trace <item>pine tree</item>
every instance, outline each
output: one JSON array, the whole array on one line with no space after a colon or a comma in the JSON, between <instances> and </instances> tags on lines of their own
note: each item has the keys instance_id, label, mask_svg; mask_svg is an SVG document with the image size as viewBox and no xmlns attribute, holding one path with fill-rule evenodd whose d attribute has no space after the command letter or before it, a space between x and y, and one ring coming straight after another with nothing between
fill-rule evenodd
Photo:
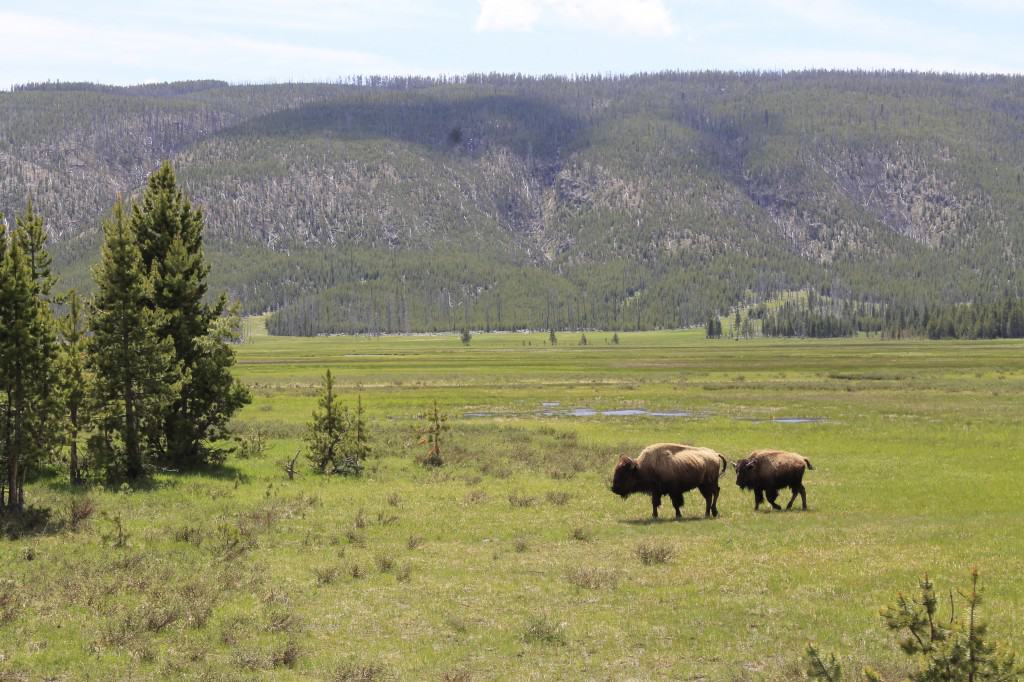
<instances>
[{"instance_id":1,"label":"pine tree","mask_svg":"<svg viewBox=\"0 0 1024 682\"><path fill-rule=\"evenodd\" d=\"M322 473L327 472L329 467L333 470L344 459L343 440L349 432L350 421L347 408L343 406L334 391L334 379L329 368L324 375L322 392L318 401L318 408L312 414L312 419L308 426L306 438L310 451L307 456L315 468Z\"/></svg>"},{"instance_id":2,"label":"pine tree","mask_svg":"<svg viewBox=\"0 0 1024 682\"><path fill-rule=\"evenodd\" d=\"M176 466L192 467L221 459L224 452L212 449L209 442L226 437L228 423L233 414L251 400L249 391L229 373L236 359L228 341L236 336L237 316L224 314L228 311L227 298L222 296L214 303L206 303L208 266L203 253L202 238L204 223L202 212L194 208L179 189L170 162L165 162L149 179L141 203L132 207L131 225L136 234L144 269L153 276L153 289L147 305L163 317L157 334L171 338L182 373L180 392L166 410L160 440L162 458Z\"/></svg>"},{"instance_id":3,"label":"pine tree","mask_svg":"<svg viewBox=\"0 0 1024 682\"><path fill-rule=\"evenodd\" d=\"M370 454L369 433L361 392L357 397L356 407L349 416L348 425L343 444L343 456L341 461L335 465L335 473L354 475L361 473L365 461Z\"/></svg>"},{"instance_id":4,"label":"pine tree","mask_svg":"<svg viewBox=\"0 0 1024 682\"><path fill-rule=\"evenodd\" d=\"M90 389L90 401L97 429L88 442L88 451L110 480L137 480L147 475L162 445L164 417L179 388L180 371L171 338L161 336L160 331L167 323L167 315L148 306L153 297L153 282L145 268L134 230L125 215L122 203L118 199L111 216L104 224L104 242L101 261L92 271L97 289L90 316L87 367L95 377Z\"/></svg>"},{"instance_id":5,"label":"pine tree","mask_svg":"<svg viewBox=\"0 0 1024 682\"><path fill-rule=\"evenodd\" d=\"M16 218L16 228L8 235L5 227L0 238L0 458L3 462L5 476L0 488L0 509L21 509L24 505L24 481L29 470L57 448L57 437L51 426L59 409L59 396L51 390L55 377L56 340L49 300L53 279L49 271L49 257L45 250L46 238L41 218L33 212L29 201L25 214Z\"/></svg>"},{"instance_id":6,"label":"pine tree","mask_svg":"<svg viewBox=\"0 0 1024 682\"><path fill-rule=\"evenodd\" d=\"M441 412L435 400L429 410L420 416L424 421L423 425L416 428L416 432L419 437L418 443L429 446L426 455L421 459L421 463L427 466L439 467L443 465L442 446L445 439L445 434L450 428L447 423L448 417L445 413Z\"/></svg>"},{"instance_id":7,"label":"pine tree","mask_svg":"<svg viewBox=\"0 0 1024 682\"><path fill-rule=\"evenodd\" d=\"M60 323L60 354L58 360L59 385L64 405L66 420L66 435L69 454L69 478L73 485L80 484L83 480L83 468L79 459L78 442L83 425L89 421L86 406L86 388L87 378L85 369L87 345L85 331L85 322L77 292L73 290L66 297L67 313Z\"/></svg>"}]
</instances>

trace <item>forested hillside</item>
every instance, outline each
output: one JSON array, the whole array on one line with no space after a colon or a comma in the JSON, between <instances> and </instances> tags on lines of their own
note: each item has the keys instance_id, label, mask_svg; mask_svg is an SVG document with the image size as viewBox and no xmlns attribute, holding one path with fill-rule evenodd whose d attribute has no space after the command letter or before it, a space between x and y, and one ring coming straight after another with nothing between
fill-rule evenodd
<instances>
[{"instance_id":1,"label":"forested hillside","mask_svg":"<svg viewBox=\"0 0 1024 682\"><path fill-rule=\"evenodd\" d=\"M98 258L99 224L118 194L134 197L161 159L171 158L186 194L205 211L212 290L226 289L250 312L275 311L267 326L274 333L375 332L519 328L652 328L699 324L742 300L767 299L784 290L809 288L833 299L901 307L993 303L1024 291L1024 77L808 72L787 74L675 73L609 78L529 78L497 75L449 79L359 79L350 83L236 86L210 81L117 88L84 84L34 84L0 94L0 212L15 214L30 194L47 224L64 286L87 286L87 266Z\"/></svg>"}]
</instances>

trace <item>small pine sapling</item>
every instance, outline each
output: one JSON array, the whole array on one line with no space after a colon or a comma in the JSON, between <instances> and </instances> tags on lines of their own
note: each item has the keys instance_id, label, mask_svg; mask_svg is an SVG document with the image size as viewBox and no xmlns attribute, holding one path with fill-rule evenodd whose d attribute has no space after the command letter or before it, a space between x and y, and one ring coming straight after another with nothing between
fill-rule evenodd
<instances>
[{"instance_id":1,"label":"small pine sapling","mask_svg":"<svg viewBox=\"0 0 1024 682\"><path fill-rule=\"evenodd\" d=\"M350 419L347 408L341 404L334 390L334 380L330 370L326 370L323 387L318 403L318 408L312 414L312 420L308 425L306 440L309 445L308 459L317 470L322 473L333 470L343 458L343 440L349 431Z\"/></svg>"},{"instance_id":2,"label":"small pine sapling","mask_svg":"<svg viewBox=\"0 0 1024 682\"><path fill-rule=\"evenodd\" d=\"M424 465L437 467L443 464L441 451L444 435L450 428L447 422L448 416L440 411L435 399L430 409L420 416L426 422L415 430L419 437L418 442L428 446L427 454L420 460Z\"/></svg>"},{"instance_id":3,"label":"small pine sapling","mask_svg":"<svg viewBox=\"0 0 1024 682\"><path fill-rule=\"evenodd\" d=\"M369 433L361 394L359 394L355 408L348 417L347 429L342 440L342 450L340 459L334 463L334 473L344 475L358 475L363 471L365 461L370 454Z\"/></svg>"}]
</instances>

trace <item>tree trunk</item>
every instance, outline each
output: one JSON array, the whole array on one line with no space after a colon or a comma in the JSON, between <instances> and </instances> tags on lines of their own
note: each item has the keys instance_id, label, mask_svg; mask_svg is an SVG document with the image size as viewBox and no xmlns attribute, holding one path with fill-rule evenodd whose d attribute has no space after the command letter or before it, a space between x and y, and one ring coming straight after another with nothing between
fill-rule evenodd
<instances>
[{"instance_id":1,"label":"tree trunk","mask_svg":"<svg viewBox=\"0 0 1024 682\"><path fill-rule=\"evenodd\" d=\"M79 469L78 456L78 435L79 431L78 418L78 405L72 405L70 411L69 417L71 426L70 443L70 481L72 485L77 485L81 483L81 474Z\"/></svg>"}]
</instances>

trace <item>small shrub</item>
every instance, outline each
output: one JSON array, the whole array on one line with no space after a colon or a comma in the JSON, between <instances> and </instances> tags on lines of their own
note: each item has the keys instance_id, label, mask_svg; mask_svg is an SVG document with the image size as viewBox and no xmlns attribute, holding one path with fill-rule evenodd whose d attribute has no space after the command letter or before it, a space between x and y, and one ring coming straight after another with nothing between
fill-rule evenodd
<instances>
[{"instance_id":1,"label":"small shrub","mask_svg":"<svg viewBox=\"0 0 1024 682\"><path fill-rule=\"evenodd\" d=\"M508 498L509 503L514 507L519 508L525 508L532 507L536 501L535 498L528 496L514 493L509 495Z\"/></svg>"},{"instance_id":2,"label":"small shrub","mask_svg":"<svg viewBox=\"0 0 1024 682\"><path fill-rule=\"evenodd\" d=\"M290 632L296 629L299 624L299 620L290 608L288 604L280 604L267 610L267 625L266 629L270 632Z\"/></svg>"},{"instance_id":3,"label":"small shrub","mask_svg":"<svg viewBox=\"0 0 1024 682\"><path fill-rule=\"evenodd\" d=\"M411 579L411 574L412 570L410 564L406 563L399 567L395 574L396 580L399 582L409 582Z\"/></svg>"},{"instance_id":4,"label":"small shrub","mask_svg":"<svg viewBox=\"0 0 1024 682\"><path fill-rule=\"evenodd\" d=\"M380 573L386 573L390 572L394 569L395 563L392 557L385 555L376 555L375 560L377 568Z\"/></svg>"},{"instance_id":5,"label":"small shrub","mask_svg":"<svg viewBox=\"0 0 1024 682\"><path fill-rule=\"evenodd\" d=\"M20 613L22 604L21 593L17 584L13 580L7 579L0 579L0 625L10 622Z\"/></svg>"},{"instance_id":6,"label":"small shrub","mask_svg":"<svg viewBox=\"0 0 1024 682\"><path fill-rule=\"evenodd\" d=\"M120 514L106 515L104 516L112 525L110 532L102 534L102 539L111 546L117 548L124 548L128 546L129 542L129 534L126 529Z\"/></svg>"},{"instance_id":7,"label":"small shrub","mask_svg":"<svg viewBox=\"0 0 1024 682\"><path fill-rule=\"evenodd\" d=\"M185 542L197 546L201 545L203 538L203 531L199 528L192 526L183 526L175 531L174 535L174 539L179 542Z\"/></svg>"},{"instance_id":8,"label":"small shrub","mask_svg":"<svg viewBox=\"0 0 1024 682\"><path fill-rule=\"evenodd\" d=\"M249 617L241 615L235 615L223 621L221 625L220 636L220 641L224 644L232 647L245 638L247 633L251 631L253 624Z\"/></svg>"},{"instance_id":9,"label":"small shrub","mask_svg":"<svg viewBox=\"0 0 1024 682\"><path fill-rule=\"evenodd\" d=\"M547 502L557 506L562 506L568 503L571 498L571 494L564 491L549 491L546 495Z\"/></svg>"},{"instance_id":10,"label":"small shrub","mask_svg":"<svg viewBox=\"0 0 1024 682\"><path fill-rule=\"evenodd\" d=\"M377 522L379 525L386 526L391 525L399 521L399 517L396 515L387 513L383 511L379 511L377 515Z\"/></svg>"},{"instance_id":11,"label":"small shrub","mask_svg":"<svg viewBox=\"0 0 1024 682\"><path fill-rule=\"evenodd\" d=\"M672 558L674 551L672 547L668 545L650 542L644 542L637 547L636 553L642 564L647 565L662 564L666 563Z\"/></svg>"},{"instance_id":12,"label":"small shrub","mask_svg":"<svg viewBox=\"0 0 1024 682\"><path fill-rule=\"evenodd\" d=\"M282 649L273 653L272 660L273 667L285 667L290 669L294 668L298 660L300 652L299 646L294 639L289 638Z\"/></svg>"},{"instance_id":13,"label":"small shrub","mask_svg":"<svg viewBox=\"0 0 1024 682\"><path fill-rule=\"evenodd\" d=\"M183 611L182 616L183 621L190 627L197 629L204 628L212 614L213 608L216 598L214 591L201 583L188 583L180 590L180 597Z\"/></svg>"},{"instance_id":14,"label":"small shrub","mask_svg":"<svg viewBox=\"0 0 1024 682\"><path fill-rule=\"evenodd\" d=\"M517 553L521 553L525 552L528 548L528 544L525 538L517 537L514 541L514 549Z\"/></svg>"},{"instance_id":15,"label":"small shrub","mask_svg":"<svg viewBox=\"0 0 1024 682\"><path fill-rule=\"evenodd\" d=\"M244 434L235 437L236 444L235 449L235 455L241 459L256 458L262 456L265 452L268 446L266 433L259 427L254 427Z\"/></svg>"},{"instance_id":16,"label":"small shrub","mask_svg":"<svg viewBox=\"0 0 1024 682\"><path fill-rule=\"evenodd\" d=\"M355 529L351 529L346 532L345 536L349 543L358 547L365 547L366 541L365 534Z\"/></svg>"},{"instance_id":17,"label":"small shrub","mask_svg":"<svg viewBox=\"0 0 1024 682\"><path fill-rule=\"evenodd\" d=\"M323 567L314 567L313 572L318 586L323 586L331 584L336 580L341 570L336 566L325 566Z\"/></svg>"},{"instance_id":18,"label":"small shrub","mask_svg":"<svg viewBox=\"0 0 1024 682\"><path fill-rule=\"evenodd\" d=\"M77 531L81 529L93 515L95 511L95 505L92 499L87 497L75 497L71 499L68 506L67 519L67 525L73 531Z\"/></svg>"},{"instance_id":19,"label":"small shrub","mask_svg":"<svg viewBox=\"0 0 1024 682\"><path fill-rule=\"evenodd\" d=\"M343 666L336 670L332 678L333 682L379 682L386 679L390 676L387 668L381 664L377 663L372 663L368 664L348 664Z\"/></svg>"},{"instance_id":20,"label":"small shrub","mask_svg":"<svg viewBox=\"0 0 1024 682\"><path fill-rule=\"evenodd\" d=\"M417 535L413 535L408 538L407 543L407 548L410 550L414 550L418 548L423 544L424 540L422 536Z\"/></svg>"},{"instance_id":21,"label":"small shrub","mask_svg":"<svg viewBox=\"0 0 1024 682\"><path fill-rule=\"evenodd\" d=\"M178 604L174 601L166 598L166 595L155 595L154 600L141 607L142 617L146 630L152 632L159 632L175 622L181 617L181 610Z\"/></svg>"},{"instance_id":22,"label":"small shrub","mask_svg":"<svg viewBox=\"0 0 1024 682\"><path fill-rule=\"evenodd\" d=\"M359 579L364 578L366 574L365 569L361 565L357 563L352 563L349 568L349 575L354 579Z\"/></svg>"},{"instance_id":23,"label":"small shrub","mask_svg":"<svg viewBox=\"0 0 1024 682\"><path fill-rule=\"evenodd\" d=\"M569 570L566 575L566 580L575 586L587 589L608 589L615 588L618 583L618 576L613 572L596 568L575 567Z\"/></svg>"},{"instance_id":24,"label":"small shrub","mask_svg":"<svg viewBox=\"0 0 1024 682\"><path fill-rule=\"evenodd\" d=\"M466 504L480 504L486 501L487 495L483 490L475 489L468 492L464 499Z\"/></svg>"},{"instance_id":25,"label":"small shrub","mask_svg":"<svg viewBox=\"0 0 1024 682\"><path fill-rule=\"evenodd\" d=\"M246 524L237 524L223 523L218 526L216 535L217 540L213 550L221 557L228 560L234 559L256 546L256 539L252 527Z\"/></svg>"},{"instance_id":26,"label":"small shrub","mask_svg":"<svg viewBox=\"0 0 1024 682\"><path fill-rule=\"evenodd\" d=\"M523 642L530 644L562 645L566 644L566 638L563 631L563 625L551 623L544 616L535 616L528 619L522 635Z\"/></svg>"},{"instance_id":27,"label":"small shrub","mask_svg":"<svg viewBox=\"0 0 1024 682\"><path fill-rule=\"evenodd\" d=\"M357 529L364 529L369 523L365 515L364 510L360 508L357 512L356 516L353 521L353 526Z\"/></svg>"},{"instance_id":28,"label":"small shrub","mask_svg":"<svg viewBox=\"0 0 1024 682\"><path fill-rule=\"evenodd\" d=\"M388 504L393 507L399 507L401 504L401 496L397 493L390 493L387 498Z\"/></svg>"},{"instance_id":29,"label":"small shrub","mask_svg":"<svg viewBox=\"0 0 1024 682\"><path fill-rule=\"evenodd\" d=\"M571 539L582 542L590 542L593 538L593 533L588 529L581 527L575 527L571 533Z\"/></svg>"}]
</instances>

